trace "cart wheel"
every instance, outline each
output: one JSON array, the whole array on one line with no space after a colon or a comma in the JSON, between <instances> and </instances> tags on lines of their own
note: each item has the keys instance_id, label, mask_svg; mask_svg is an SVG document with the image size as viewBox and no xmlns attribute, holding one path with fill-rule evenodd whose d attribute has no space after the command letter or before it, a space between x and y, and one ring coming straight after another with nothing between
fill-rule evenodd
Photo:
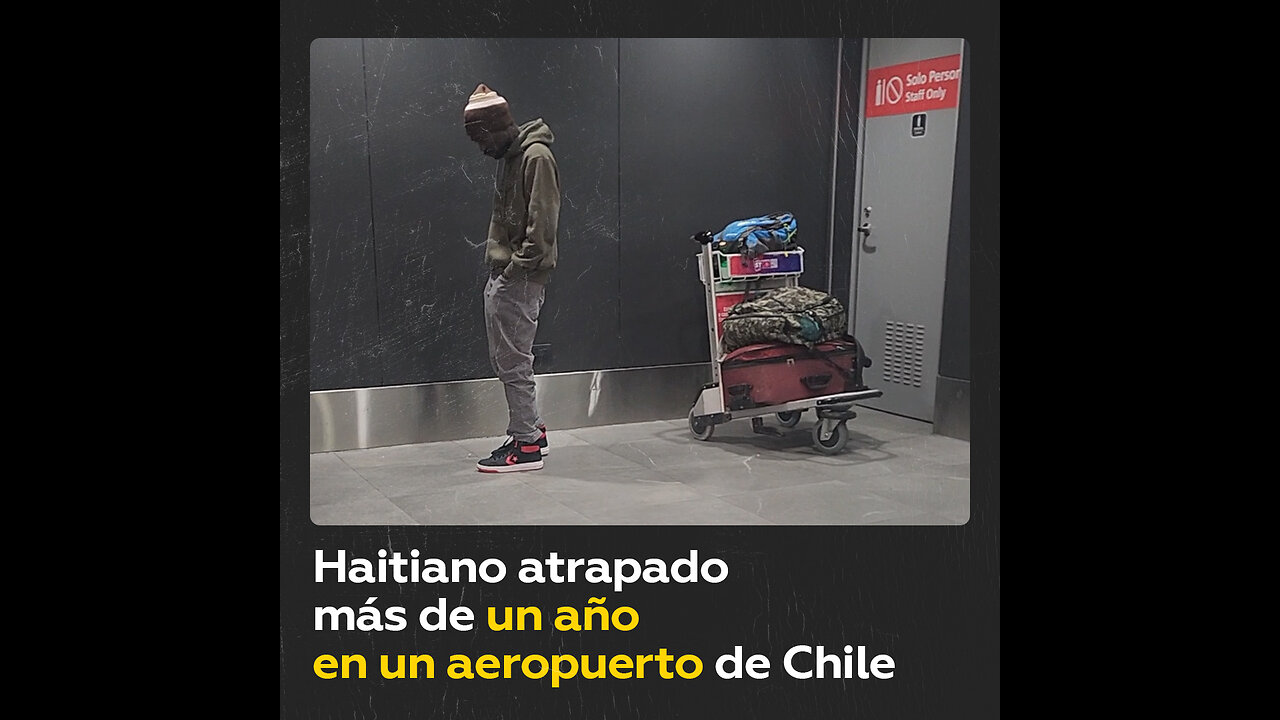
<instances>
[{"instance_id":1,"label":"cart wheel","mask_svg":"<svg viewBox=\"0 0 1280 720\"><path fill-rule=\"evenodd\" d=\"M821 421L814 426L812 433L814 446L820 453L831 455L839 453L846 445L849 439L849 432L844 422L838 423L830 436L824 441L821 437Z\"/></svg>"},{"instance_id":2,"label":"cart wheel","mask_svg":"<svg viewBox=\"0 0 1280 720\"><path fill-rule=\"evenodd\" d=\"M714 429L714 424L701 417L695 417L692 408L689 415L689 423L690 429L695 438L699 440L706 441L712 436Z\"/></svg>"},{"instance_id":3,"label":"cart wheel","mask_svg":"<svg viewBox=\"0 0 1280 720\"><path fill-rule=\"evenodd\" d=\"M792 411L788 412L779 412L777 415L779 422L782 426L790 428L795 426L799 423L801 415L801 411Z\"/></svg>"}]
</instances>

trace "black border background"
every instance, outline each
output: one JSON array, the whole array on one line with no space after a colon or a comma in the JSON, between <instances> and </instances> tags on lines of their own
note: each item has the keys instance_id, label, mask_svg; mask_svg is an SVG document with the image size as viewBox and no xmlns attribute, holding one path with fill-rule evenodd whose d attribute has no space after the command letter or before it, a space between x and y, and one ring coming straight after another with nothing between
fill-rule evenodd
<instances>
[{"instance_id":1,"label":"black border background","mask_svg":"<svg viewBox=\"0 0 1280 720\"><path fill-rule=\"evenodd\" d=\"M442 2L427 5L391 0L370 4L282 0L280 20L280 717L481 718L599 717L692 718L995 718L1000 713L999 114L1000 49L998 4L983 8L941 0L834 5L691 0L675 7ZM308 45L316 37L536 37L787 36L964 37L969 41L972 90L972 468L971 521L961 527L670 527L500 527L313 527L308 512L308 272L307 267ZM373 556L384 547L442 557L500 557L514 570L520 558L546 555L679 559L692 548L727 561L732 577L719 585L633 587L618 596L591 585L525 586L510 579L498 585L418 587L315 585L311 554L318 549ZM431 652L439 659L451 652L649 653L661 647L702 656L707 666L698 681L576 681L554 690L546 680L458 681L381 681L373 667L367 681L317 681L310 664L319 653ZM567 636L555 633L317 633L308 628L316 604L354 604L379 593L383 601L416 609L443 597L481 612L486 605L523 604L552 608L601 595L638 609L642 622L632 633ZM890 653L899 665L894 681L795 680L782 673L781 653L799 643L867 645L869 653ZM711 665L735 645L769 656L775 668L769 680L720 681Z\"/></svg>"}]
</instances>

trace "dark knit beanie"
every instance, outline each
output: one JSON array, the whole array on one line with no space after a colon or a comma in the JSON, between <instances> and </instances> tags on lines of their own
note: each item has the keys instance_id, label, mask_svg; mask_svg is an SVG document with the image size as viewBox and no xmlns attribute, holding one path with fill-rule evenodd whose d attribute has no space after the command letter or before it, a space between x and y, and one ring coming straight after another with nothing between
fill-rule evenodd
<instances>
[{"instance_id":1,"label":"dark knit beanie","mask_svg":"<svg viewBox=\"0 0 1280 720\"><path fill-rule=\"evenodd\" d=\"M481 82L472 94L464 110L464 123L469 135L475 140L474 130L480 129L492 133L498 133L515 125L506 100Z\"/></svg>"}]
</instances>

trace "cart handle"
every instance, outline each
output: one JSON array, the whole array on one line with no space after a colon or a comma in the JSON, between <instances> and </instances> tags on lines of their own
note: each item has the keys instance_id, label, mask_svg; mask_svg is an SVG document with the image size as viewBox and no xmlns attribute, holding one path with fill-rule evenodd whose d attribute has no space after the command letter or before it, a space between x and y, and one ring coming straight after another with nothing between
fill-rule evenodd
<instances>
[{"instance_id":1,"label":"cart handle","mask_svg":"<svg viewBox=\"0 0 1280 720\"><path fill-rule=\"evenodd\" d=\"M706 230L693 234L690 239L703 245L707 245L712 241L714 237L712 232L708 230Z\"/></svg>"}]
</instances>

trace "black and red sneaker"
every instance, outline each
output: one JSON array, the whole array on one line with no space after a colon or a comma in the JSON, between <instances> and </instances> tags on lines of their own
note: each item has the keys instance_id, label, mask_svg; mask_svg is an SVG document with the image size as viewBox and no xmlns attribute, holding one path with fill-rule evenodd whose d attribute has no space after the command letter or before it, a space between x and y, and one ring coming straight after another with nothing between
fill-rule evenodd
<instances>
[{"instance_id":1,"label":"black and red sneaker","mask_svg":"<svg viewBox=\"0 0 1280 720\"><path fill-rule=\"evenodd\" d=\"M543 456L549 454L548 445L547 434L545 425L539 425L535 427L540 430L541 434L536 443L539 447ZM513 437L509 437L506 443L490 453L494 455L504 453L514 446L516 441Z\"/></svg>"},{"instance_id":2,"label":"black and red sneaker","mask_svg":"<svg viewBox=\"0 0 1280 720\"><path fill-rule=\"evenodd\" d=\"M488 458L480 460L477 464L477 468L480 472L499 473L542 469L543 465L542 454L536 443L514 443L498 449Z\"/></svg>"}]
</instances>

